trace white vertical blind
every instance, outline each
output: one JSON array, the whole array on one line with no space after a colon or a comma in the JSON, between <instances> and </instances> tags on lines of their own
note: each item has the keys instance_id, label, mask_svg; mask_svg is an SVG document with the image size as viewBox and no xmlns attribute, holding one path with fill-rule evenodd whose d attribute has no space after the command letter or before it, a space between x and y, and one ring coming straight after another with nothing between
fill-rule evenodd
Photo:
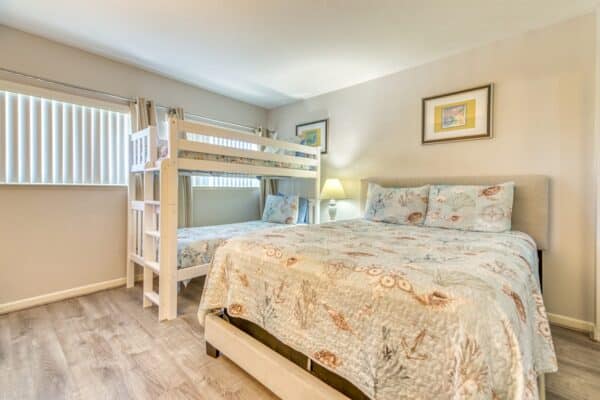
<instances>
[{"instance_id":1,"label":"white vertical blind","mask_svg":"<svg viewBox=\"0 0 600 400\"><path fill-rule=\"evenodd\" d=\"M127 183L127 141L130 130L130 114L5 91L0 91L0 183L9 183L32 184L36 183L57 184L100 184L123 185Z\"/></svg>"},{"instance_id":2,"label":"white vertical blind","mask_svg":"<svg viewBox=\"0 0 600 400\"><path fill-rule=\"evenodd\" d=\"M224 187L247 188L258 188L260 185L260 180L254 177L242 176L207 176L201 175L192 177L192 186L205 187ZM187 140L197 141L210 144L241 149L259 151L259 146L255 144L246 142L191 133L187 133Z\"/></svg>"}]
</instances>

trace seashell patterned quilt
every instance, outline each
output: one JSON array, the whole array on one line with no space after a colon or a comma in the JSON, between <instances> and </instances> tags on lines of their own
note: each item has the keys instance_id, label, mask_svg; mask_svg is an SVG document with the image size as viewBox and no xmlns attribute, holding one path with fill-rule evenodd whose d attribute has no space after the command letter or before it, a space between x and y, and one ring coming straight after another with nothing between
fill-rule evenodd
<instances>
[{"instance_id":1,"label":"seashell patterned quilt","mask_svg":"<svg viewBox=\"0 0 600 400\"><path fill-rule=\"evenodd\" d=\"M230 239L217 249L199 307L199 318L202 323L207 313L224 308L232 315L258 324L283 342L351 382L372 399L532 399L538 397L536 375L556 371L557 364L548 322L538 282L536 245L528 235L518 232L488 233L382 223L359 219L318 225L297 226L282 230L256 232Z\"/></svg>"}]
</instances>

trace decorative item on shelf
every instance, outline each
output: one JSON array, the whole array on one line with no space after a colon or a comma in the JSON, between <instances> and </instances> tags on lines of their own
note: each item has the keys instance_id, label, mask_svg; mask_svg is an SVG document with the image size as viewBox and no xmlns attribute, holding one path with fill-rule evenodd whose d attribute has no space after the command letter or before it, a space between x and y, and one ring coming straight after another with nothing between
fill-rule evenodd
<instances>
[{"instance_id":1,"label":"decorative item on shelf","mask_svg":"<svg viewBox=\"0 0 600 400\"><path fill-rule=\"evenodd\" d=\"M267 136L266 134L267 130L261 126L260 125L254 129L254 134L257 136Z\"/></svg>"},{"instance_id":2,"label":"decorative item on shelf","mask_svg":"<svg viewBox=\"0 0 600 400\"><path fill-rule=\"evenodd\" d=\"M427 144L451 141L492 138L492 84L483 86L426 98L422 98L422 144Z\"/></svg>"},{"instance_id":3,"label":"decorative item on shelf","mask_svg":"<svg viewBox=\"0 0 600 400\"><path fill-rule=\"evenodd\" d=\"M328 134L328 118L323 120L296 125L296 136L300 137L304 140L306 145L317 147L321 147L321 154L327 154Z\"/></svg>"},{"instance_id":4,"label":"decorative item on shelf","mask_svg":"<svg viewBox=\"0 0 600 400\"><path fill-rule=\"evenodd\" d=\"M329 207L328 209L330 221L335 221L336 218L337 208L336 200L341 200L346 198L346 195L342 185L339 179L327 179L323 187L321 194L321 198L329 201Z\"/></svg>"}]
</instances>

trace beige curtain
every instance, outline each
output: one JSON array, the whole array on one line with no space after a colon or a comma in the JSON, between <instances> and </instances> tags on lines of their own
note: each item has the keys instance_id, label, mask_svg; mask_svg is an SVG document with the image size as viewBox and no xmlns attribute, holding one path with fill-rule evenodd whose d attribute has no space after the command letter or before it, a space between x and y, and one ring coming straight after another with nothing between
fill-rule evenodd
<instances>
[{"instance_id":1,"label":"beige curtain","mask_svg":"<svg viewBox=\"0 0 600 400\"><path fill-rule=\"evenodd\" d=\"M278 190L278 180L272 178L262 177L260 181L259 211L262 218L262 216L267 196L270 194L276 194ZM277 139L277 132L264 129L262 127L256 130L255 134L273 139ZM261 148L264 150L264 147Z\"/></svg>"},{"instance_id":2,"label":"beige curtain","mask_svg":"<svg viewBox=\"0 0 600 400\"><path fill-rule=\"evenodd\" d=\"M270 194L277 194L277 179L269 178L260 178L260 190L259 205L259 209L261 217L263 213L267 196Z\"/></svg>"},{"instance_id":3,"label":"beige curtain","mask_svg":"<svg viewBox=\"0 0 600 400\"><path fill-rule=\"evenodd\" d=\"M135 101L130 103L131 121L132 127L132 131L135 132L146 128L149 126L156 126L157 118L155 105L154 101L146 99L142 97L138 97Z\"/></svg>"},{"instance_id":4,"label":"beige curtain","mask_svg":"<svg viewBox=\"0 0 600 400\"><path fill-rule=\"evenodd\" d=\"M157 118L155 105L154 101L146 99L142 97L139 97L129 105L131 114L131 124L132 132L136 132L152 125L156 125ZM141 174L135 174L135 187L136 199L143 199L143 178ZM158 185L154 185L154 199L158 198Z\"/></svg>"},{"instance_id":5,"label":"beige curtain","mask_svg":"<svg viewBox=\"0 0 600 400\"><path fill-rule=\"evenodd\" d=\"M190 227L192 224L192 199L191 176L187 175L179 175L178 178L178 227ZM174 116L179 119L184 119L184 113L183 108L179 107L177 108L169 109L169 116ZM186 139L186 133L182 132L180 138Z\"/></svg>"}]
</instances>

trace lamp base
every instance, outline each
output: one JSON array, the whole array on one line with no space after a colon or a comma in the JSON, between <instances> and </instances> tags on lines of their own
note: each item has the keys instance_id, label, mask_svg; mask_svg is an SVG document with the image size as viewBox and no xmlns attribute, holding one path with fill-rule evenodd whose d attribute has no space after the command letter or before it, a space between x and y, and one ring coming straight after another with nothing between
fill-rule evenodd
<instances>
[{"instance_id":1,"label":"lamp base","mask_svg":"<svg viewBox=\"0 0 600 400\"><path fill-rule=\"evenodd\" d=\"M328 210L329 216L329 220L331 221L335 221L336 219L337 207L336 200L332 199L329 202Z\"/></svg>"}]
</instances>

